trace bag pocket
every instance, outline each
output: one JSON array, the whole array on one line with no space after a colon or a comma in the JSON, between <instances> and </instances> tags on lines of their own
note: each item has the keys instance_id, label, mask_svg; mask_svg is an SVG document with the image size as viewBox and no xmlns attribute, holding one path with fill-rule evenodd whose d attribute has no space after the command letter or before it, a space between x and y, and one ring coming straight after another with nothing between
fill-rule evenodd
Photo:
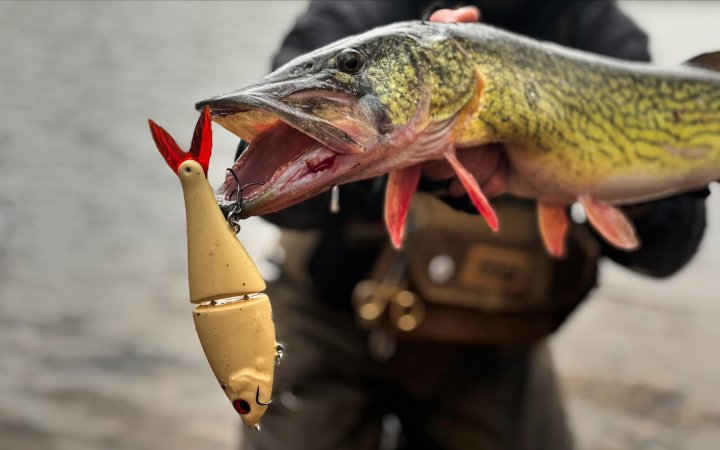
<instances>
[{"instance_id":1,"label":"bag pocket","mask_svg":"<svg viewBox=\"0 0 720 450\"><path fill-rule=\"evenodd\" d=\"M543 338L556 330L595 285L599 247L585 226L572 225L568 234L566 259L560 260L552 259L546 253L539 235L534 202L510 198L500 199L494 203L501 223L500 231L492 232L481 217L453 210L440 201L427 195L416 195L412 202L404 248L398 251L388 244L381 253L369 277L355 287L353 302L359 320L369 327L381 327L399 338L478 344L507 344L532 342Z\"/></svg>"}]
</instances>

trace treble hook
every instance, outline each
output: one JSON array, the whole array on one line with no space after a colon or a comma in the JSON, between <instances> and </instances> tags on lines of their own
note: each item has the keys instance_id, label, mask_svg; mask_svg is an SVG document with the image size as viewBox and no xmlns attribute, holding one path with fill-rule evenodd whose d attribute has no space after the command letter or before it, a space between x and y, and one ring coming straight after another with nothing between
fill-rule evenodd
<instances>
[{"instance_id":1,"label":"treble hook","mask_svg":"<svg viewBox=\"0 0 720 450\"><path fill-rule=\"evenodd\" d=\"M259 387L260 389L259 385L257 388L256 395L256 402L258 405L265 406L270 405L268 404L272 403L272 400L268 400L268 402L261 402L259 398Z\"/></svg>"},{"instance_id":2,"label":"treble hook","mask_svg":"<svg viewBox=\"0 0 720 450\"><path fill-rule=\"evenodd\" d=\"M285 349L283 345L278 343L276 347L276 365L280 364L283 358L285 351Z\"/></svg>"},{"instance_id":3,"label":"treble hook","mask_svg":"<svg viewBox=\"0 0 720 450\"><path fill-rule=\"evenodd\" d=\"M256 184L262 186L262 183L247 183L241 187L239 180L235 172L230 168L225 170L232 175L236 184L236 188L229 196L231 199L233 194L236 194L236 200L227 216L228 222L237 234L240 230L240 217L243 207L242 200L243 202L243 193L245 189ZM226 194L226 200L228 197Z\"/></svg>"}]
</instances>

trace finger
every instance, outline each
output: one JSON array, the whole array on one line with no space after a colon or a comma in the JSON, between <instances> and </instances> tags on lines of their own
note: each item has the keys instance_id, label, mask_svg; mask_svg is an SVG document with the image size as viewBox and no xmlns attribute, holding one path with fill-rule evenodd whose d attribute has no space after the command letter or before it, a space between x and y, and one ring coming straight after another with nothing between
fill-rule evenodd
<instances>
[{"instance_id":1,"label":"finger","mask_svg":"<svg viewBox=\"0 0 720 450\"><path fill-rule=\"evenodd\" d=\"M466 156L462 163L475 177L482 188L482 191L487 194L487 186L491 189L490 194L496 196L503 192L507 183L507 172L504 167L506 166L500 163L499 153L494 151L486 152L478 157L478 151L472 152L472 157ZM466 195L466 191L459 179L454 178L448 186L448 195L452 197L458 197ZM460 159L459 153L457 158Z\"/></svg>"},{"instance_id":2,"label":"finger","mask_svg":"<svg viewBox=\"0 0 720 450\"><path fill-rule=\"evenodd\" d=\"M506 165L501 165L503 166L493 173L481 186L481 188L487 198L497 197L506 191L508 183L508 176L509 172ZM467 194L459 179L455 178L448 184L447 193L450 197L461 197Z\"/></svg>"},{"instance_id":3,"label":"finger","mask_svg":"<svg viewBox=\"0 0 720 450\"><path fill-rule=\"evenodd\" d=\"M498 168L495 171L482 186L482 189L488 198L499 196L507 190L509 175L509 169L507 164L500 164Z\"/></svg>"},{"instance_id":4,"label":"finger","mask_svg":"<svg viewBox=\"0 0 720 450\"><path fill-rule=\"evenodd\" d=\"M437 181L452 178L454 175L452 168L447 162L443 160L444 161L435 161L428 163L423 166L423 177L427 179L433 181Z\"/></svg>"},{"instance_id":5,"label":"finger","mask_svg":"<svg viewBox=\"0 0 720 450\"><path fill-rule=\"evenodd\" d=\"M479 183L483 183L484 179L493 171L499 160L501 155L501 149L494 145L485 145L476 147L461 149L456 150L458 160L476 177ZM436 181L455 177L455 173L452 168L445 160L426 163L423 167L423 177L432 181Z\"/></svg>"},{"instance_id":6,"label":"finger","mask_svg":"<svg viewBox=\"0 0 720 450\"><path fill-rule=\"evenodd\" d=\"M448 196L453 197L462 197L467 195L465 190L462 184L458 178L454 178L449 184L447 190Z\"/></svg>"},{"instance_id":7,"label":"finger","mask_svg":"<svg viewBox=\"0 0 720 450\"><path fill-rule=\"evenodd\" d=\"M485 185L492 181L489 186L493 195L498 195L503 192L507 183L507 170L501 152L500 147L493 145L457 150L458 158L467 169L473 174L485 192ZM454 178L448 186L448 195L455 197L465 195L464 188L458 179Z\"/></svg>"},{"instance_id":8,"label":"finger","mask_svg":"<svg viewBox=\"0 0 720 450\"><path fill-rule=\"evenodd\" d=\"M500 153L496 146L485 146L477 148L462 149L457 151L458 160L475 176L479 184L483 184L488 177L494 172L500 160Z\"/></svg>"},{"instance_id":9,"label":"finger","mask_svg":"<svg viewBox=\"0 0 720 450\"><path fill-rule=\"evenodd\" d=\"M436 22L460 22L465 23L478 22L480 19L480 10L474 6L466 6L455 10L449 9L442 9L435 11L428 20Z\"/></svg>"}]
</instances>

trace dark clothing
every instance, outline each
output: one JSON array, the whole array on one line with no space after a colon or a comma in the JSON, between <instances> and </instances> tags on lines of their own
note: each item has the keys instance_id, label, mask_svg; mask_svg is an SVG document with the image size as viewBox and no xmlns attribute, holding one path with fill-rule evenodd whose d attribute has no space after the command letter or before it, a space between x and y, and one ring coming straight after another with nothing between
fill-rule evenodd
<instances>
[{"instance_id":1,"label":"dark clothing","mask_svg":"<svg viewBox=\"0 0 720 450\"><path fill-rule=\"evenodd\" d=\"M263 433L247 435L247 449L376 449L383 445L382 419L392 412L399 418L402 429L401 448L454 449L567 449L572 448L546 343L497 348L399 342L393 358L381 364L367 354L368 333L356 326L351 315L350 291L367 274L385 240L358 243L348 237L347 224L357 221L381 227L384 181L376 178L341 187L341 212L335 216L328 211L329 193L265 217L281 227L320 231L320 240L305 265L310 278L304 281L286 275L269 287L280 341L288 347L287 359L277 372L275 397L279 399L263 418ZM480 7L483 22L543 40L623 59L649 60L646 35L611 2L506 1L468 2ZM638 252L622 253L602 244L605 255L633 269L654 276L668 276L690 260L702 237L705 222L704 193L674 197L629 209L643 246ZM362 2L313 1L288 35L274 61L274 68L297 56L348 35L396 21L419 19L433 7L454 5L425 1ZM448 200L455 208L467 209L467 200Z\"/></svg>"},{"instance_id":2,"label":"dark clothing","mask_svg":"<svg viewBox=\"0 0 720 450\"><path fill-rule=\"evenodd\" d=\"M286 354L276 372L273 403L262 420L262 431L258 433L243 427L243 448L258 450L389 450L397 448L419 450L517 449L532 450L566 450L572 447L548 347L544 342L531 346L497 347L468 346L400 341L391 360L380 362L368 355L368 333L357 326L352 316L324 305L323 301L313 295L312 286L286 278L270 285L267 292L271 299L278 340L286 347ZM397 424L398 418L402 428L401 434Z\"/></svg>"},{"instance_id":3,"label":"dark clothing","mask_svg":"<svg viewBox=\"0 0 720 450\"><path fill-rule=\"evenodd\" d=\"M567 46L596 53L634 60L649 60L647 38L643 32L611 2L605 1L582 2L542 1L522 1L505 0L465 2L461 4L476 4L482 12L482 22L542 40L552 41ZM443 5L452 6L455 2L409 1L361 1L329 2L311 2L306 13L299 17L294 27L284 40L282 47L274 59L273 69L304 53L344 37L397 21L420 19L431 8L436 9Z\"/></svg>"}]
</instances>

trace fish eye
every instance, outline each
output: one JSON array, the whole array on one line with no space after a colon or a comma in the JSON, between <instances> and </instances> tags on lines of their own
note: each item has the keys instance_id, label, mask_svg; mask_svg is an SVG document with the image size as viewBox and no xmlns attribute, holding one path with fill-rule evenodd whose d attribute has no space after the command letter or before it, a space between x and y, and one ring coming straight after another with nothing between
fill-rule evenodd
<instances>
[{"instance_id":1,"label":"fish eye","mask_svg":"<svg viewBox=\"0 0 720 450\"><path fill-rule=\"evenodd\" d=\"M233 402L233 405L235 409L239 414L243 415L248 414L251 410L249 403L244 400L240 399L238 399Z\"/></svg>"},{"instance_id":2,"label":"fish eye","mask_svg":"<svg viewBox=\"0 0 720 450\"><path fill-rule=\"evenodd\" d=\"M352 49L347 49L339 53L336 60L338 68L342 71L346 73L352 74L357 72L363 67L365 60L364 56L356 50Z\"/></svg>"}]
</instances>

